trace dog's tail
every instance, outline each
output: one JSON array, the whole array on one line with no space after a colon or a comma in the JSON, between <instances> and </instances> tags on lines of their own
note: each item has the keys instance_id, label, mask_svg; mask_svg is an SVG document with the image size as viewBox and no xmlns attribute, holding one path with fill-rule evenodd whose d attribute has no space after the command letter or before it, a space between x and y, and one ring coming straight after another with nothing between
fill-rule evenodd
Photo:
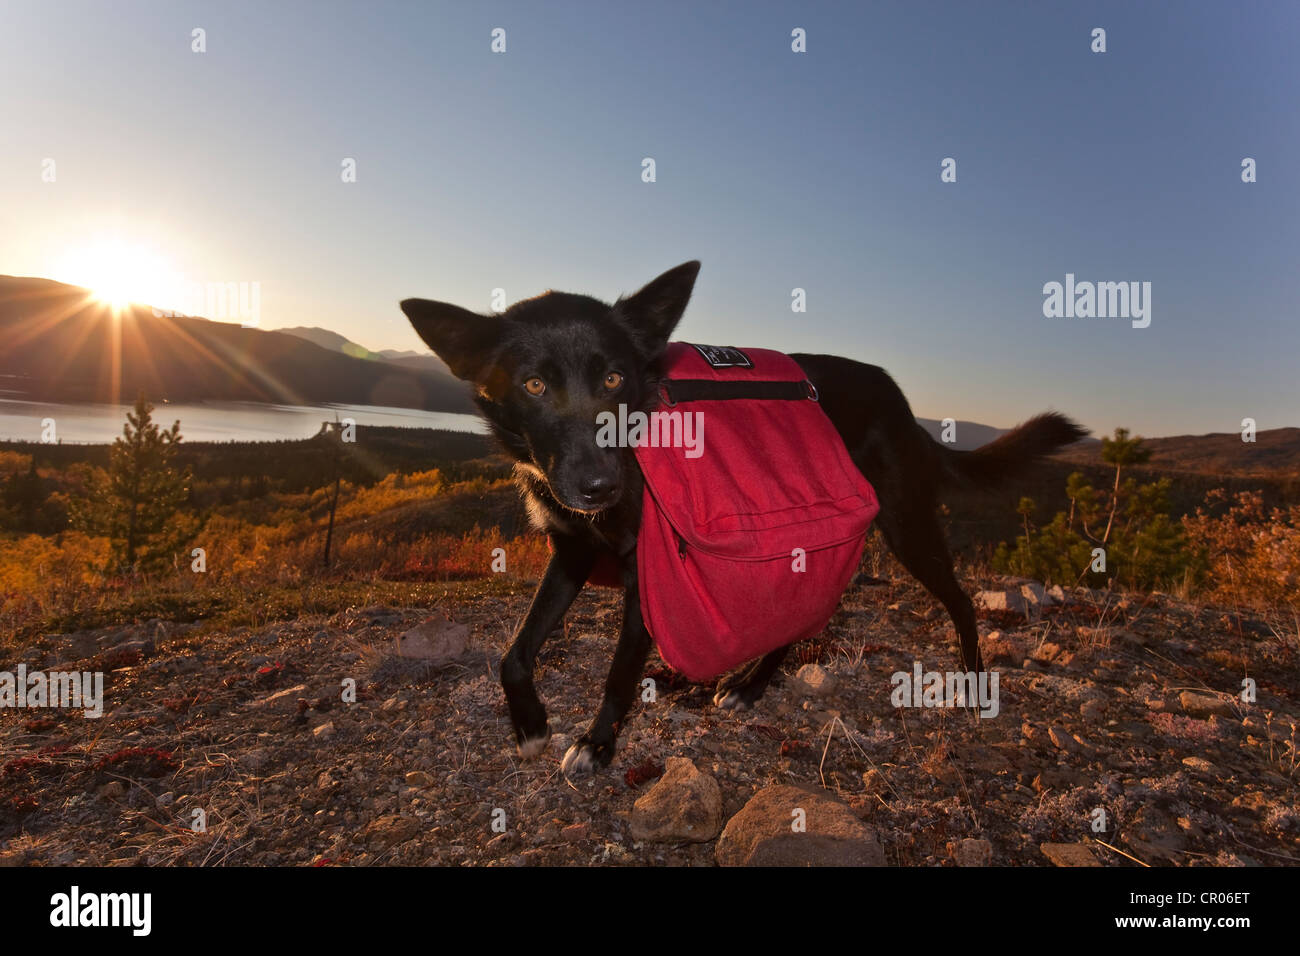
<instances>
[{"instance_id":1,"label":"dog's tail","mask_svg":"<svg viewBox=\"0 0 1300 956\"><path fill-rule=\"evenodd\" d=\"M1038 415L1021 424L992 442L972 451L956 451L935 443L942 450L941 461L946 478L990 489L1020 475L1040 460L1060 448L1076 442L1089 434L1086 429L1060 413L1051 412Z\"/></svg>"}]
</instances>

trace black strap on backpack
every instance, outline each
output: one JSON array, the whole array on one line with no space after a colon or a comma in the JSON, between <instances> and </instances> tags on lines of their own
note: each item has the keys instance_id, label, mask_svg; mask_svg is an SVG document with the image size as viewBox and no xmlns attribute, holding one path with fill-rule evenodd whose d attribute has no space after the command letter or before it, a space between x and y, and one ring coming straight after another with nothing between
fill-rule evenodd
<instances>
[{"instance_id":1,"label":"black strap on backpack","mask_svg":"<svg viewBox=\"0 0 1300 956\"><path fill-rule=\"evenodd\" d=\"M779 400L798 401L807 400L818 401L819 397L816 389L810 381L729 381L686 379L664 379L659 382L660 395L666 405L671 407L684 402L728 400Z\"/></svg>"}]
</instances>

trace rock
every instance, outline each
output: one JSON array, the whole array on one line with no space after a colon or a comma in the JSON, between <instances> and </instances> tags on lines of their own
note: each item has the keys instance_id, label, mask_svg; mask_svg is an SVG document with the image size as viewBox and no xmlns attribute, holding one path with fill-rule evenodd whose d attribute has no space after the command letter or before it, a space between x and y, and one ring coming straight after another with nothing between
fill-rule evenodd
<instances>
[{"instance_id":1,"label":"rock","mask_svg":"<svg viewBox=\"0 0 1300 956\"><path fill-rule=\"evenodd\" d=\"M469 626L436 616L397 636L395 653L400 657L442 663L455 659L465 651L468 645Z\"/></svg>"},{"instance_id":2,"label":"rock","mask_svg":"<svg viewBox=\"0 0 1300 956\"><path fill-rule=\"evenodd\" d=\"M1182 851L1187 850L1188 840L1177 824L1176 819L1157 806L1144 805L1139 807L1121 834L1123 840L1144 862L1152 863L1161 858L1171 863L1183 862Z\"/></svg>"},{"instance_id":3,"label":"rock","mask_svg":"<svg viewBox=\"0 0 1300 956\"><path fill-rule=\"evenodd\" d=\"M630 822L632 838L639 841L678 842L706 842L715 838L722 829L722 806L720 788L712 776L700 772L689 758L672 757L667 760L665 773L652 788L635 802Z\"/></svg>"},{"instance_id":4,"label":"rock","mask_svg":"<svg viewBox=\"0 0 1300 956\"><path fill-rule=\"evenodd\" d=\"M331 738L335 732L335 727L333 721L329 721L314 728L312 732L314 737L319 740Z\"/></svg>"},{"instance_id":5,"label":"rock","mask_svg":"<svg viewBox=\"0 0 1300 956\"><path fill-rule=\"evenodd\" d=\"M1035 793L1042 794L1047 791L1067 791L1078 784L1077 776L1066 770L1052 769L1048 768L1034 776L1031 785Z\"/></svg>"},{"instance_id":6,"label":"rock","mask_svg":"<svg viewBox=\"0 0 1300 956\"><path fill-rule=\"evenodd\" d=\"M155 654L156 649L153 640L134 640L118 643L106 649L94 658L94 665L109 670L118 670L134 667Z\"/></svg>"},{"instance_id":7,"label":"rock","mask_svg":"<svg viewBox=\"0 0 1300 956\"><path fill-rule=\"evenodd\" d=\"M397 845L418 835L422 828L421 822L413 817L391 814L381 816L370 823L366 828L364 834L367 845L372 849L378 848L387 849Z\"/></svg>"},{"instance_id":8,"label":"rock","mask_svg":"<svg viewBox=\"0 0 1300 956\"><path fill-rule=\"evenodd\" d=\"M1054 605L1056 601L1049 595L1047 591L1040 583L1031 581L1020 585L1020 594L1032 616L1039 617L1044 608Z\"/></svg>"},{"instance_id":9,"label":"rock","mask_svg":"<svg viewBox=\"0 0 1300 956\"><path fill-rule=\"evenodd\" d=\"M1030 612L1029 604L1019 590L1001 590L997 591L981 591L976 594L974 603L979 607L989 610L1011 611L1022 615L1029 616Z\"/></svg>"},{"instance_id":10,"label":"rock","mask_svg":"<svg viewBox=\"0 0 1300 956\"><path fill-rule=\"evenodd\" d=\"M588 839L588 825L585 823L576 823L563 828L560 832L560 835L566 842L575 843Z\"/></svg>"},{"instance_id":11,"label":"rock","mask_svg":"<svg viewBox=\"0 0 1300 956\"><path fill-rule=\"evenodd\" d=\"M760 790L727 824L715 848L715 860L722 866L881 866L885 864L884 854L874 831L857 818L849 807L828 791L804 785L778 784Z\"/></svg>"},{"instance_id":12,"label":"rock","mask_svg":"<svg viewBox=\"0 0 1300 956\"><path fill-rule=\"evenodd\" d=\"M992 664L998 662L1017 664L1025 658L1025 649L1022 641L999 630L995 630L981 638L980 644L986 663Z\"/></svg>"},{"instance_id":13,"label":"rock","mask_svg":"<svg viewBox=\"0 0 1300 956\"><path fill-rule=\"evenodd\" d=\"M155 800L155 805L161 809L169 807L175 803L176 797L174 792L169 791L159 795Z\"/></svg>"},{"instance_id":14,"label":"rock","mask_svg":"<svg viewBox=\"0 0 1300 956\"><path fill-rule=\"evenodd\" d=\"M556 820L551 820L538 829L533 839L534 843L539 845L555 843L559 840L560 832L560 823Z\"/></svg>"},{"instance_id":15,"label":"rock","mask_svg":"<svg viewBox=\"0 0 1300 956\"><path fill-rule=\"evenodd\" d=\"M1101 865L1086 845L1077 843L1072 844L1050 843L1044 843L1039 846L1041 851L1055 865L1059 867L1100 867Z\"/></svg>"},{"instance_id":16,"label":"rock","mask_svg":"<svg viewBox=\"0 0 1300 956\"><path fill-rule=\"evenodd\" d=\"M1179 694L1179 702L1184 712L1193 717L1206 718L1213 716L1227 717L1232 715L1232 707L1228 700L1208 692L1192 691L1184 691Z\"/></svg>"},{"instance_id":17,"label":"rock","mask_svg":"<svg viewBox=\"0 0 1300 956\"><path fill-rule=\"evenodd\" d=\"M992 846L989 841L981 839L971 839L967 838L958 842L953 850L953 858L959 867L981 867L990 866L992 859Z\"/></svg>"},{"instance_id":18,"label":"rock","mask_svg":"<svg viewBox=\"0 0 1300 956\"><path fill-rule=\"evenodd\" d=\"M1105 703L1103 699L1098 697L1085 700L1080 707L1081 716L1088 720L1095 720L1102 716L1105 709Z\"/></svg>"},{"instance_id":19,"label":"rock","mask_svg":"<svg viewBox=\"0 0 1300 956\"><path fill-rule=\"evenodd\" d=\"M1066 604L1069 600L1063 588L1059 585L1055 585L1047 589L1047 595L1057 604Z\"/></svg>"},{"instance_id":20,"label":"rock","mask_svg":"<svg viewBox=\"0 0 1300 956\"><path fill-rule=\"evenodd\" d=\"M797 680L807 692L817 696L827 696L833 694L837 686L837 681L827 670L817 663L810 663L802 666L795 675Z\"/></svg>"},{"instance_id":21,"label":"rock","mask_svg":"<svg viewBox=\"0 0 1300 956\"><path fill-rule=\"evenodd\" d=\"M1204 758L1199 756L1190 756L1183 758L1182 763L1189 768L1205 774L1216 774L1218 770L1215 764Z\"/></svg>"},{"instance_id":22,"label":"rock","mask_svg":"<svg viewBox=\"0 0 1300 956\"><path fill-rule=\"evenodd\" d=\"M1043 643L1032 652L1031 657L1035 660L1041 663L1051 663L1057 660L1062 654L1062 649L1058 644L1052 643Z\"/></svg>"},{"instance_id":23,"label":"rock","mask_svg":"<svg viewBox=\"0 0 1300 956\"><path fill-rule=\"evenodd\" d=\"M1073 754L1087 754L1093 748L1076 735L1072 734L1062 727L1054 725L1049 728L1049 736L1053 744L1060 750Z\"/></svg>"},{"instance_id":24,"label":"rock","mask_svg":"<svg viewBox=\"0 0 1300 956\"><path fill-rule=\"evenodd\" d=\"M415 787L424 788L430 787L434 785L434 781L426 772L415 770L407 773L404 778L407 785Z\"/></svg>"}]
</instances>

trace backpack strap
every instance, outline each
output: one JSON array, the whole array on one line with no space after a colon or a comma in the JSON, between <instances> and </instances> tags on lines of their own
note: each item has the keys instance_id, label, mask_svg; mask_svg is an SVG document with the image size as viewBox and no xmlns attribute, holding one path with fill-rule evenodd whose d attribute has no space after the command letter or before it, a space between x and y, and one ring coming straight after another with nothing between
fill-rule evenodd
<instances>
[{"instance_id":1,"label":"backpack strap","mask_svg":"<svg viewBox=\"0 0 1300 956\"><path fill-rule=\"evenodd\" d=\"M751 381L747 380L727 381L704 379L664 379L659 382L660 396L665 404L671 407L683 402L729 400L782 400L786 401L819 400L816 388L810 381Z\"/></svg>"}]
</instances>

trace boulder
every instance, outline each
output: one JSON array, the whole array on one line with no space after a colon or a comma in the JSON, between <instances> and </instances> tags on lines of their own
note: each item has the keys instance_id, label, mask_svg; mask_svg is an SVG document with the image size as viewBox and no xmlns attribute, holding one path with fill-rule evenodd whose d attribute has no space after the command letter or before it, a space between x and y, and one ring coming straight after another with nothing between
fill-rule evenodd
<instances>
[{"instance_id":1,"label":"boulder","mask_svg":"<svg viewBox=\"0 0 1300 956\"><path fill-rule=\"evenodd\" d=\"M396 653L398 657L440 663L448 662L460 656L468 647L469 631L468 625L436 616L403 633L396 638Z\"/></svg>"},{"instance_id":2,"label":"boulder","mask_svg":"<svg viewBox=\"0 0 1300 956\"><path fill-rule=\"evenodd\" d=\"M989 841L981 839L962 839L953 848L952 854L954 860L959 867L985 867L991 865L992 859L992 846Z\"/></svg>"},{"instance_id":3,"label":"boulder","mask_svg":"<svg viewBox=\"0 0 1300 956\"><path fill-rule=\"evenodd\" d=\"M715 848L715 859L721 866L884 866L885 857L875 832L858 818L848 806L828 791L805 785L777 784L759 791L727 824Z\"/></svg>"},{"instance_id":4,"label":"boulder","mask_svg":"<svg viewBox=\"0 0 1300 956\"><path fill-rule=\"evenodd\" d=\"M1211 693L1196 691L1184 691L1179 694L1179 702L1184 712L1193 717L1205 719L1211 716L1231 716L1233 712L1232 705L1227 699Z\"/></svg>"},{"instance_id":5,"label":"boulder","mask_svg":"<svg viewBox=\"0 0 1300 956\"><path fill-rule=\"evenodd\" d=\"M815 663L810 663L802 666L795 675L797 681L807 693L816 696L828 696L834 693L838 685L835 677L819 664Z\"/></svg>"},{"instance_id":6,"label":"boulder","mask_svg":"<svg viewBox=\"0 0 1300 956\"><path fill-rule=\"evenodd\" d=\"M689 758L672 757L666 761L666 771L653 787L635 802L630 822L631 835L635 840L659 842L706 842L715 838L722 829L722 805L720 788L713 777L698 770Z\"/></svg>"},{"instance_id":7,"label":"boulder","mask_svg":"<svg viewBox=\"0 0 1300 956\"><path fill-rule=\"evenodd\" d=\"M1018 590L989 590L978 592L975 597L975 605L987 610L1008 611L1028 616L1031 608L1022 593Z\"/></svg>"},{"instance_id":8,"label":"boulder","mask_svg":"<svg viewBox=\"0 0 1300 956\"><path fill-rule=\"evenodd\" d=\"M1095 857L1089 847L1083 844L1042 843L1040 847L1041 852L1055 865L1059 867L1098 867L1102 865Z\"/></svg>"}]
</instances>

